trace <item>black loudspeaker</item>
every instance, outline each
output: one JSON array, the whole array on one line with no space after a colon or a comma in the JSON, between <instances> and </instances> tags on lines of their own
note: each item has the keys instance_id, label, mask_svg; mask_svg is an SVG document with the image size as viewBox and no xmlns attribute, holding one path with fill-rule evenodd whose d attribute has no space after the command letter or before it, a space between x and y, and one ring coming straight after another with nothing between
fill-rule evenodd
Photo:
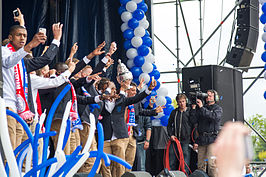
<instances>
[{"instance_id":1,"label":"black loudspeaker","mask_svg":"<svg viewBox=\"0 0 266 177\"><path fill-rule=\"evenodd\" d=\"M235 45L250 49L255 52L256 50L258 39L259 31L257 29L250 27L238 27L236 32L235 41Z\"/></svg>"},{"instance_id":2,"label":"black loudspeaker","mask_svg":"<svg viewBox=\"0 0 266 177\"><path fill-rule=\"evenodd\" d=\"M186 177L186 175L181 171L168 171L166 175L165 170L161 171L157 176L158 177L168 177L170 175L172 177Z\"/></svg>"},{"instance_id":3,"label":"black loudspeaker","mask_svg":"<svg viewBox=\"0 0 266 177\"><path fill-rule=\"evenodd\" d=\"M142 171L133 171L131 172L127 172L122 175L122 177L152 177L148 172Z\"/></svg>"},{"instance_id":4,"label":"black loudspeaker","mask_svg":"<svg viewBox=\"0 0 266 177\"><path fill-rule=\"evenodd\" d=\"M260 28L259 27L259 9L251 6L252 7L242 8L238 9L237 12L237 26L242 27L252 27L256 29Z\"/></svg>"},{"instance_id":5,"label":"black loudspeaker","mask_svg":"<svg viewBox=\"0 0 266 177\"><path fill-rule=\"evenodd\" d=\"M88 175L88 173L77 173L72 177L87 177ZM103 176L99 174L95 174L94 177L101 177Z\"/></svg>"},{"instance_id":6,"label":"black loudspeaker","mask_svg":"<svg viewBox=\"0 0 266 177\"><path fill-rule=\"evenodd\" d=\"M189 93L194 91L196 89L192 88L192 83L198 84L201 91L206 93L208 89L213 89L217 91L220 97L220 101L218 103L223 109L223 117L221 121L222 125L227 121L237 120L244 122L243 100L242 91L243 93L242 82L242 73L234 69L220 66L212 65L206 65L208 66L191 67L182 69L182 78L183 90L190 99Z\"/></svg>"},{"instance_id":7,"label":"black loudspeaker","mask_svg":"<svg viewBox=\"0 0 266 177\"><path fill-rule=\"evenodd\" d=\"M259 1L257 0L243 0L239 6L241 7L239 8L242 8L253 7L258 9L259 7Z\"/></svg>"},{"instance_id":8,"label":"black loudspeaker","mask_svg":"<svg viewBox=\"0 0 266 177\"><path fill-rule=\"evenodd\" d=\"M210 177L203 171L199 170L195 170L189 177Z\"/></svg>"},{"instance_id":9,"label":"black loudspeaker","mask_svg":"<svg viewBox=\"0 0 266 177\"><path fill-rule=\"evenodd\" d=\"M245 67L250 66L252 59L254 55L250 50L241 48L233 47L232 47L231 51L227 54L226 58L226 62L230 64L235 67ZM244 71L248 71L248 69L243 69Z\"/></svg>"}]
</instances>

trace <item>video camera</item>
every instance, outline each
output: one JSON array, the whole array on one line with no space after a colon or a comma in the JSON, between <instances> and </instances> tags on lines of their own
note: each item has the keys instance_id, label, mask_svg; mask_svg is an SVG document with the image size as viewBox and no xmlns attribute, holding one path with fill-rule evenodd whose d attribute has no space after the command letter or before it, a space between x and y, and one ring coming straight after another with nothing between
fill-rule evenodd
<instances>
[{"instance_id":1,"label":"video camera","mask_svg":"<svg viewBox=\"0 0 266 177\"><path fill-rule=\"evenodd\" d=\"M196 100L198 99L202 100L202 101L204 105L205 100L208 96L208 94L201 91L200 84L201 83L197 83L193 80L191 80L189 84L190 90L189 95L189 99L191 104L196 104Z\"/></svg>"}]
</instances>

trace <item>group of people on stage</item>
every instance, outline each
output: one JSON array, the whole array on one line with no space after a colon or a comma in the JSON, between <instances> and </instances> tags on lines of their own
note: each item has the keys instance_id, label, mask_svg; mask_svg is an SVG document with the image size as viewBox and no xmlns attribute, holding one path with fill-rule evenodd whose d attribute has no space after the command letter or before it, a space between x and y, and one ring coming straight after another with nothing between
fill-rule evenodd
<instances>
[{"instance_id":1,"label":"group of people on stage","mask_svg":"<svg viewBox=\"0 0 266 177\"><path fill-rule=\"evenodd\" d=\"M64 149L66 155L70 154L80 145L84 146L88 138L91 125L92 118L102 123L104 132L104 152L118 156L133 166L133 170L145 170L145 152L150 146L152 123L149 116L155 116L164 110L160 105L154 108L155 98L151 97L149 107L144 109L141 101L149 95L156 85L154 78L145 90L143 79L138 86L132 82L132 75L123 63L119 63L117 75L119 90L114 82L105 77L106 71L114 62L112 56L117 48L115 42L110 44L110 49L93 69L88 63L96 56L104 53L105 42L101 43L96 49L80 60L73 58L78 49L77 42L72 46L69 58L65 59L65 63L56 63L53 70L48 65L53 61L59 49L62 34L63 24L57 23L52 25L52 30L54 38L49 47L46 47L41 56L32 56L31 50L39 45L44 44L47 38L45 32L41 31L34 35L33 39L27 44L27 32L22 14L18 8L19 14L13 18L20 23L10 28L8 39L3 41L2 52L3 92L6 108L18 114L29 126L34 133L36 124L44 110L48 113L54 101L66 85L70 84L71 88L60 102L54 114L51 126L51 131L56 131L58 135L52 136L50 146L56 150L60 128L65 111L69 101L71 101L69 117L71 121L71 130L69 138ZM190 175L190 154L192 149L198 152L198 168L205 171L208 165L208 176L217 176L217 171L215 163L216 159L210 150L220 130L220 124L222 116L222 108L216 103L218 95L216 91L209 89L205 106L199 98L194 105L188 107L188 100L185 94L178 94L176 98L178 106L170 115L167 130L171 143L169 151L169 162L171 170L177 170L179 165L178 147L176 141L180 142L185 164L185 172ZM22 126L11 116L7 116L8 129L13 150L28 138ZM102 163L97 171L105 177L111 176L120 177L129 169L113 161L109 167ZM90 172L96 158L89 158L79 170L79 172ZM94 136L90 150L97 150L97 136ZM196 137L195 141L191 141L192 131ZM41 131L46 131L43 126ZM42 149L39 153L40 157Z\"/></svg>"}]
</instances>

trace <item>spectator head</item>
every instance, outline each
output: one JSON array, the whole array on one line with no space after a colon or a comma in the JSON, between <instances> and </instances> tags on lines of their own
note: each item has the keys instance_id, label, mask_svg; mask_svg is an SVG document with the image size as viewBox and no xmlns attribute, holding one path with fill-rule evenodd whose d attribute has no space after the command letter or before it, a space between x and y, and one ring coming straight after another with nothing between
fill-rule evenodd
<instances>
[{"instance_id":1,"label":"spectator head","mask_svg":"<svg viewBox=\"0 0 266 177\"><path fill-rule=\"evenodd\" d=\"M96 89L102 93L104 93L107 88L108 88L110 80L108 78L104 78L104 77L99 81L98 82L96 85Z\"/></svg>"},{"instance_id":2,"label":"spectator head","mask_svg":"<svg viewBox=\"0 0 266 177\"><path fill-rule=\"evenodd\" d=\"M17 25L14 25L10 28L8 38L10 42L16 51L25 46L27 39L27 32L25 28L21 26Z\"/></svg>"},{"instance_id":3,"label":"spectator head","mask_svg":"<svg viewBox=\"0 0 266 177\"><path fill-rule=\"evenodd\" d=\"M183 110L184 109L188 106L186 106L187 104L187 96L185 94L181 93L179 94L177 94L176 98L177 104L178 102L179 109Z\"/></svg>"},{"instance_id":4,"label":"spectator head","mask_svg":"<svg viewBox=\"0 0 266 177\"><path fill-rule=\"evenodd\" d=\"M68 65L64 63L60 62L58 63L56 63L56 67L55 68L56 70L56 74L59 75L64 72L68 69Z\"/></svg>"},{"instance_id":5,"label":"spectator head","mask_svg":"<svg viewBox=\"0 0 266 177\"><path fill-rule=\"evenodd\" d=\"M40 68L40 69L36 71L36 75L41 76L47 76L49 72L49 67L50 66L46 65L42 68Z\"/></svg>"},{"instance_id":6,"label":"spectator head","mask_svg":"<svg viewBox=\"0 0 266 177\"><path fill-rule=\"evenodd\" d=\"M91 66L90 65L86 65L82 70L81 75L82 77L86 77L90 75L92 72L93 71Z\"/></svg>"},{"instance_id":7,"label":"spectator head","mask_svg":"<svg viewBox=\"0 0 266 177\"><path fill-rule=\"evenodd\" d=\"M136 83L132 82L131 81L130 87L131 88L127 90L128 97L132 97L136 95L137 91L137 87Z\"/></svg>"}]
</instances>

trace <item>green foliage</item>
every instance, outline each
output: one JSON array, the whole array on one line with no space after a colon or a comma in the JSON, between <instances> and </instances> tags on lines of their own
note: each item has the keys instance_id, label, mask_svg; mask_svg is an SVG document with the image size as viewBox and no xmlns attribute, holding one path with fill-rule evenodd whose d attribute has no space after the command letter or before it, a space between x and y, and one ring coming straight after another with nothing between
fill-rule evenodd
<instances>
[{"instance_id":1,"label":"green foliage","mask_svg":"<svg viewBox=\"0 0 266 177\"><path fill-rule=\"evenodd\" d=\"M257 160L261 161L265 160L265 158L262 154L266 149L266 144L256 133L252 131L251 135L255 153L255 160ZM261 115L256 114L255 116L250 117L248 121L254 128L255 129L266 139L266 118Z\"/></svg>"}]
</instances>

